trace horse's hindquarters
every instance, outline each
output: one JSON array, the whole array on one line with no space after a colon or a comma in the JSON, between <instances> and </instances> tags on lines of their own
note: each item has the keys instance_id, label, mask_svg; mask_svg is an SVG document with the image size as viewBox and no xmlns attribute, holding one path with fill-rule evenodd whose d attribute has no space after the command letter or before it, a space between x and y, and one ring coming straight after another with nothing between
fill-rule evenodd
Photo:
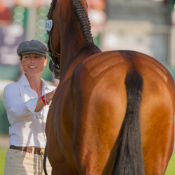
<instances>
[{"instance_id":1,"label":"horse's hindquarters","mask_svg":"<svg viewBox=\"0 0 175 175\"><path fill-rule=\"evenodd\" d=\"M167 77L167 82L163 81L162 77L155 73L150 76L145 72L143 76L144 78L144 85L140 113L141 122L142 140L145 168L146 175L159 175L164 174L171 155L173 150L173 142L174 138L173 136L174 130L174 124L173 126L174 120L174 98L172 95L173 92L172 87L173 83L169 77Z\"/></svg>"},{"instance_id":2,"label":"horse's hindquarters","mask_svg":"<svg viewBox=\"0 0 175 175\"><path fill-rule=\"evenodd\" d=\"M84 61L82 65L74 72L73 84L75 119L75 129L73 141L75 155L77 164L83 175L86 171L90 174L107 174L111 172L118 144L116 141L126 112L127 100L125 82L125 80L127 73L133 70L141 74L143 81L143 91L141 97L140 113L143 151L143 157L145 165L145 171L146 175L151 175L155 174L160 175L164 173L172 151L173 143L173 127L174 105L174 98L173 79L166 69L159 63L155 60L143 54L132 52L108 52L97 55L99 57L94 56Z\"/></svg>"},{"instance_id":3,"label":"horse's hindquarters","mask_svg":"<svg viewBox=\"0 0 175 175\"><path fill-rule=\"evenodd\" d=\"M87 77L82 81L74 77L74 107L75 127L73 141L75 155L77 164L81 174L94 174L98 175L103 174L105 175L112 171L113 163L115 157L116 149L116 140L122 124L125 115L126 109L127 100L125 87L124 83L125 77L118 74L114 74L113 71L109 71L105 76L93 78L88 72L83 75L83 77ZM77 75L82 75L82 72L77 72Z\"/></svg>"}]
</instances>

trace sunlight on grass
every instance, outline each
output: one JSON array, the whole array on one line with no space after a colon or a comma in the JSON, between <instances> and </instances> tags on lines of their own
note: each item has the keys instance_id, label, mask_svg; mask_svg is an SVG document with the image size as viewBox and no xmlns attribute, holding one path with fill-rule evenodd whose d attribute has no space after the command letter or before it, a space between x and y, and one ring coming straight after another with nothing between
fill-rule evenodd
<instances>
[{"instance_id":1,"label":"sunlight on grass","mask_svg":"<svg viewBox=\"0 0 175 175\"><path fill-rule=\"evenodd\" d=\"M175 151L174 151L169 163L166 171L165 175L175 175Z\"/></svg>"},{"instance_id":2,"label":"sunlight on grass","mask_svg":"<svg viewBox=\"0 0 175 175\"><path fill-rule=\"evenodd\" d=\"M4 168L5 162L5 157L7 149L3 148L0 148L0 175L3 175Z\"/></svg>"}]
</instances>

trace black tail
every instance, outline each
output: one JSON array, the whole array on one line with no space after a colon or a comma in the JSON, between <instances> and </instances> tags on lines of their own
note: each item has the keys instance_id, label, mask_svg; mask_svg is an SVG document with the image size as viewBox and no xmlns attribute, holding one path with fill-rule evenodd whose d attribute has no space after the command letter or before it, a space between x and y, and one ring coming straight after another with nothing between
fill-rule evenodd
<instances>
[{"instance_id":1,"label":"black tail","mask_svg":"<svg viewBox=\"0 0 175 175\"><path fill-rule=\"evenodd\" d=\"M127 94L127 107L125 116L120 132L117 142L118 142L118 148L117 153L114 164L112 175L144 175L144 167L142 151L141 140L141 136L140 123L139 114L143 84L143 80L141 74L137 72L133 71L128 73L127 74L125 81L126 88Z\"/></svg>"}]
</instances>

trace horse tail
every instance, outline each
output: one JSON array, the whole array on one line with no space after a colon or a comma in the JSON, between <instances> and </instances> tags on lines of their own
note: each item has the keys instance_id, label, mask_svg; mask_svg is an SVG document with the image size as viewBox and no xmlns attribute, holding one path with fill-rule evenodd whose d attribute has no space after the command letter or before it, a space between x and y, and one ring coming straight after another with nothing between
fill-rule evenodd
<instances>
[{"instance_id":1,"label":"horse tail","mask_svg":"<svg viewBox=\"0 0 175 175\"><path fill-rule=\"evenodd\" d=\"M44 155L43 163L43 167L45 175L48 175L46 167L46 163L47 153L47 143L46 143Z\"/></svg>"},{"instance_id":2,"label":"horse tail","mask_svg":"<svg viewBox=\"0 0 175 175\"><path fill-rule=\"evenodd\" d=\"M120 132L117 142L118 144L117 153L115 158L114 165L112 173L112 175L144 175L144 168L143 157L142 152L141 137L140 123L139 114L143 84L143 79L141 74L135 71L132 71L127 73L125 80L125 84L127 93L127 107L125 116Z\"/></svg>"}]
</instances>

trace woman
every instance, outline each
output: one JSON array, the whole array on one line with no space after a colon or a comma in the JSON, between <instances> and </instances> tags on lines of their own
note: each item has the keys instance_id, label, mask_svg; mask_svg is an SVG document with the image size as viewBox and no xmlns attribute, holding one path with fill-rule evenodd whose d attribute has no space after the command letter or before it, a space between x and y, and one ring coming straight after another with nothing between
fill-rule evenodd
<instances>
[{"instance_id":1,"label":"woman","mask_svg":"<svg viewBox=\"0 0 175 175\"><path fill-rule=\"evenodd\" d=\"M44 150L46 143L45 126L47 115L49 109L49 105L52 99L55 92L55 87L47 85L45 81L41 77L43 70L47 63L47 55L48 49L45 44L37 40L32 40L30 41L25 41L20 44L17 50L18 55L20 56L20 61L24 71L24 73L18 82L13 83L6 86L4 90L3 98L5 109L6 107L7 115L10 124L9 131L10 139L9 141L10 147L7 152L5 164L4 175L30 175L38 174L36 175L44 174L43 169L43 160ZM47 161L47 171L51 173L51 168L49 163Z\"/></svg>"}]
</instances>

